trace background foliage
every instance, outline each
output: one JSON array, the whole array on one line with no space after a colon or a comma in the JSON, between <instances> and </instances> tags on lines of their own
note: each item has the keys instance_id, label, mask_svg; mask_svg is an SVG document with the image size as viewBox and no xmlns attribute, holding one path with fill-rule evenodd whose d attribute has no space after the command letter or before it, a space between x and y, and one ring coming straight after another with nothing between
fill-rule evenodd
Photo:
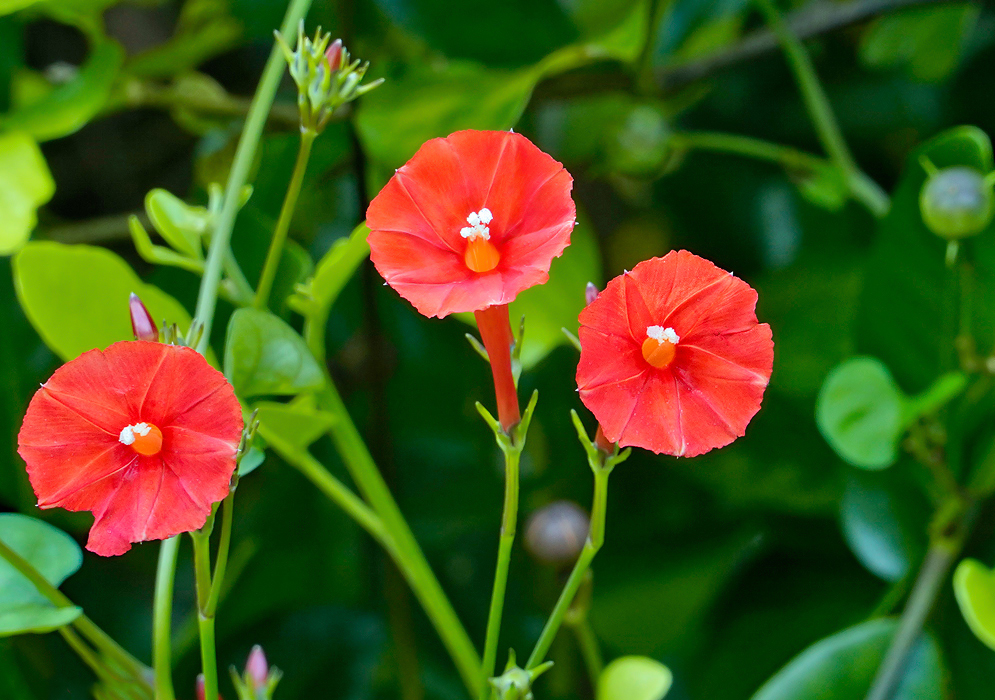
<instances>
[{"instance_id":1,"label":"background foliage","mask_svg":"<svg viewBox=\"0 0 995 700\"><path fill-rule=\"evenodd\" d=\"M816 429L816 396L831 368L858 352L880 358L903 396L920 394L942 373L955 369L957 279L943 266L943 243L923 228L916 198L925 175L913 152L931 136L958 125L975 124L973 158L992 168L985 133L995 133L995 12L980 3L814 0L780 7L807 20L808 47L858 164L893 196L893 211L879 222L831 180L728 154L675 149L674 131L721 131L761 138L818 154L821 148L790 72L755 7L744 0L317 0L308 21L335 32L386 81L316 142L274 297L282 300L322 256L362 220L368 200L425 139L463 128L512 128L527 135L572 171L581 224L546 286L524 293L511 312L527 317L522 396L538 388L541 398L523 461L522 510L527 514L557 498L589 503L590 477L567 412L580 407L573 381L576 355L558 329L575 327L587 280L600 284L641 260L682 246L747 279L760 293L758 316L773 327L777 360L763 408L742 441L693 461L636 453L613 478L606 546L596 562L591 622L609 657L639 653L665 662L675 673L670 699L712 700L804 698L817 686L840 698L861 698L891 633L889 620L925 552L930 506L908 456L886 472L861 471L838 458ZM193 310L197 278L191 271L145 263L131 241L127 216L137 213L151 232L144 196L155 187L207 206L209 183L223 181L247 104L285 8L276 0L0 0L0 252L10 252L35 238L16 265L43 267L42 287L15 289L11 258L0 261L0 510L39 516L81 539L91 516L38 510L16 449L16 433L31 393L64 358L129 335L121 295L138 290L155 317L171 304ZM219 662L240 666L256 642L285 673L278 698L398 698L398 668L416 668L422 684L405 683L404 698L462 698L460 684L432 629L379 549L295 471L272 454L238 489L231 577L218 621ZM473 402L492 402L488 369L465 342L463 323L421 318L365 264L331 309L325 336L332 372L436 571L475 640L483 638L501 503L501 460ZM88 555L62 589L128 649L147 659L156 546L144 544L122 559ZM970 634L947 583L901 691L908 698L988 699L995 680L995 654ZM274 110L232 243L248 278L257 279L296 152L296 110L289 80ZM56 635L0 638L0 697L11 700L86 697L93 678ZM533 562L516 544L502 645L528 649L559 592L561 573ZM592 697L573 638L562 634L540 693L547 698ZM985 352L995 330L993 239L977 246L977 337ZM198 660L192 616L177 619L178 695L191 699ZM995 512L983 507L964 554L993 563ZM991 444L990 405L960 420L968 453ZM185 554L177 577L177 612L193 610L193 574ZM17 299L33 317L59 316L65 336L39 338ZM325 464L339 464L326 437L312 447ZM223 358L224 319L220 316L213 335L215 358ZM776 680L770 676L818 641ZM87 243L101 248L65 250L65 243Z\"/></svg>"}]
</instances>

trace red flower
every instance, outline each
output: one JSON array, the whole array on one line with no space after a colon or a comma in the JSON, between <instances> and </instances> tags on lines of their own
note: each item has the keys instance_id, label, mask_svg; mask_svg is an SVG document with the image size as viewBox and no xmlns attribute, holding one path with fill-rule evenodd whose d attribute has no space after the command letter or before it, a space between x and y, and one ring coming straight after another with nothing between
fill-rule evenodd
<instances>
[{"instance_id":1,"label":"red flower","mask_svg":"<svg viewBox=\"0 0 995 700\"><path fill-rule=\"evenodd\" d=\"M385 280L424 315L442 317L451 313L475 311L511 302L519 292L546 281L552 259L560 255L569 242L576 212L570 194L572 179L563 166L518 133L498 131L459 131L446 138L430 139L392 178L371 203L367 213L372 261Z\"/></svg>"},{"instance_id":2,"label":"red flower","mask_svg":"<svg viewBox=\"0 0 995 700\"><path fill-rule=\"evenodd\" d=\"M104 351L91 350L59 368L31 400L18 439L18 452L26 462L28 474L41 508L61 507L73 511L92 511L95 517L86 548L105 557L125 553L134 542L165 538L202 527L214 504L227 495L243 424L240 407L229 382L193 349L142 341L117 342Z\"/></svg>"},{"instance_id":3,"label":"red flower","mask_svg":"<svg viewBox=\"0 0 995 700\"><path fill-rule=\"evenodd\" d=\"M728 444L745 433L745 428L758 409L774 363L770 326L758 323L755 313L757 294L748 284L704 259L682 250L640 263L632 271L612 280L604 291L580 313L581 358L576 375L581 399L597 418L608 440L624 446L631 445L677 456L695 456Z\"/></svg>"}]
</instances>

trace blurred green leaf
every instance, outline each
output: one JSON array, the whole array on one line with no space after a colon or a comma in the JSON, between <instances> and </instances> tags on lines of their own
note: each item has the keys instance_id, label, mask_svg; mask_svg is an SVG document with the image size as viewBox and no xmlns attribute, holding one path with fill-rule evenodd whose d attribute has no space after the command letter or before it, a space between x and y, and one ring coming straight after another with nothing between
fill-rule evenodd
<instances>
[{"instance_id":1,"label":"blurred green leaf","mask_svg":"<svg viewBox=\"0 0 995 700\"><path fill-rule=\"evenodd\" d=\"M83 610L77 606L57 607L41 604L25 604L10 606L0 604L0 637L29 633L43 633L52 631L70 623L81 615Z\"/></svg>"},{"instance_id":2,"label":"blurred green leaf","mask_svg":"<svg viewBox=\"0 0 995 700\"><path fill-rule=\"evenodd\" d=\"M899 623L893 619L876 619L849 628L816 643L797 656L758 690L751 700L811 700L818 698L837 700L863 700L870 686ZM940 700L944 697L943 686L943 668L939 648L932 636L926 633L918 642L909 659L904 677L893 696L893 700Z\"/></svg>"},{"instance_id":3,"label":"blurred green leaf","mask_svg":"<svg viewBox=\"0 0 995 700\"><path fill-rule=\"evenodd\" d=\"M816 419L820 430L831 447L848 463L866 469L883 469L893 464L897 457L897 444L905 427L903 410L906 399L885 365L875 358L861 357L848 360L837 367L827 377L816 402Z\"/></svg>"},{"instance_id":4,"label":"blurred green leaf","mask_svg":"<svg viewBox=\"0 0 995 700\"><path fill-rule=\"evenodd\" d=\"M842 530L848 545L863 565L878 577L890 582L895 582L906 576L923 557L927 546L926 527L930 519L931 506L901 470L889 470L881 473L857 472L848 475L847 485L839 507Z\"/></svg>"},{"instance_id":5,"label":"blurred green leaf","mask_svg":"<svg viewBox=\"0 0 995 700\"><path fill-rule=\"evenodd\" d=\"M89 349L102 349L117 341L134 339L128 312L128 298L132 292L139 296L157 322L176 323L184 332L190 323L190 315L175 299L158 288L142 282L127 263L114 253L103 248L81 245L67 245L46 241L29 243L13 258L16 287L19 301L30 321L47 345L64 360L70 360Z\"/></svg>"},{"instance_id":6,"label":"blurred green leaf","mask_svg":"<svg viewBox=\"0 0 995 700\"><path fill-rule=\"evenodd\" d=\"M873 68L904 68L916 79L927 82L938 82L946 78L957 66L966 40L977 21L979 9L975 3L952 3L933 6L908 8L877 19L863 35L860 46L860 57L865 64Z\"/></svg>"},{"instance_id":7,"label":"blurred green leaf","mask_svg":"<svg viewBox=\"0 0 995 700\"><path fill-rule=\"evenodd\" d=\"M39 1L40 0L0 0L0 15L8 14L25 8Z\"/></svg>"},{"instance_id":8,"label":"blurred green leaf","mask_svg":"<svg viewBox=\"0 0 995 700\"><path fill-rule=\"evenodd\" d=\"M965 559L958 564L953 577L954 592L963 617L974 634L987 646L995 651L995 571L990 570L977 560Z\"/></svg>"},{"instance_id":9,"label":"blurred green leaf","mask_svg":"<svg viewBox=\"0 0 995 700\"><path fill-rule=\"evenodd\" d=\"M505 0L499 3L488 0L465 0L457 4L444 0L375 0L376 5L395 22L423 37L430 46L454 58L471 59L497 65L520 65L536 61L551 51L574 40L579 33L556 0Z\"/></svg>"},{"instance_id":10,"label":"blurred green leaf","mask_svg":"<svg viewBox=\"0 0 995 700\"><path fill-rule=\"evenodd\" d=\"M311 444L325 433L337 419L333 414L318 409L312 396L300 396L290 403L260 402L255 404L258 419L268 432L274 433L289 445L299 450L306 450Z\"/></svg>"},{"instance_id":11,"label":"blurred green leaf","mask_svg":"<svg viewBox=\"0 0 995 700\"><path fill-rule=\"evenodd\" d=\"M821 208L831 211L839 211L846 203L850 197L850 187L843 172L834 165L827 163L823 166L818 168L802 177L792 177L800 193L813 204Z\"/></svg>"},{"instance_id":12,"label":"blurred green leaf","mask_svg":"<svg viewBox=\"0 0 995 700\"><path fill-rule=\"evenodd\" d=\"M650 658L637 656L627 656L616 659L606 666L598 681L596 700L662 700L667 694L672 684L673 675L667 667Z\"/></svg>"},{"instance_id":13,"label":"blurred green leaf","mask_svg":"<svg viewBox=\"0 0 995 700\"><path fill-rule=\"evenodd\" d=\"M162 78L179 75L193 70L206 60L234 47L242 33L242 24L230 14L230 2L226 0L187 0L182 6L175 30L169 40L128 59L124 69L128 74L144 78Z\"/></svg>"},{"instance_id":14,"label":"blurred green leaf","mask_svg":"<svg viewBox=\"0 0 995 700\"><path fill-rule=\"evenodd\" d=\"M87 60L73 80L54 89L41 99L0 116L0 127L7 130L22 130L43 141L59 138L76 132L97 115L106 103L124 57L124 50L115 42L109 40L96 45Z\"/></svg>"},{"instance_id":15,"label":"blurred green leaf","mask_svg":"<svg viewBox=\"0 0 995 700\"><path fill-rule=\"evenodd\" d=\"M224 373L242 398L260 395L296 394L323 386L325 380L321 369L309 351L303 339L288 325L278 317L266 311L252 308L241 308L232 315L228 325L224 362Z\"/></svg>"},{"instance_id":16,"label":"blurred green leaf","mask_svg":"<svg viewBox=\"0 0 995 700\"><path fill-rule=\"evenodd\" d=\"M396 169L405 163L425 141L467 128L505 130L517 123L529 99L537 78L534 69L518 71L493 71L466 62L453 62L442 66L415 66L404 77L392 79L364 97L356 115L356 124L366 152L387 167Z\"/></svg>"},{"instance_id":17,"label":"blurred green leaf","mask_svg":"<svg viewBox=\"0 0 995 700\"><path fill-rule=\"evenodd\" d=\"M44 157L34 139L25 132L0 133L0 255L9 255L20 249L28 239L37 222L36 208L50 200L55 191L55 184Z\"/></svg>"},{"instance_id":18,"label":"blurred green leaf","mask_svg":"<svg viewBox=\"0 0 995 700\"><path fill-rule=\"evenodd\" d=\"M551 264L549 282L522 292L510 306L510 314L513 326L517 326L519 319L525 317L525 333L521 356L522 366L527 369L534 367L557 347L568 342L561 329L565 328L576 335L578 324L578 315L585 305L585 291L588 281L599 285L601 281L601 267L600 254L593 230L585 217L581 217L571 236L571 243L560 257Z\"/></svg>"},{"instance_id":19,"label":"blurred green leaf","mask_svg":"<svg viewBox=\"0 0 995 700\"><path fill-rule=\"evenodd\" d=\"M34 567L48 582L57 587L67 578L79 570L82 563L82 551L76 542L67 534L43 521L16 513L0 514L0 540ZM34 585L4 559L0 557L0 608L7 608L18 605L50 605L48 599L38 592Z\"/></svg>"}]
</instances>

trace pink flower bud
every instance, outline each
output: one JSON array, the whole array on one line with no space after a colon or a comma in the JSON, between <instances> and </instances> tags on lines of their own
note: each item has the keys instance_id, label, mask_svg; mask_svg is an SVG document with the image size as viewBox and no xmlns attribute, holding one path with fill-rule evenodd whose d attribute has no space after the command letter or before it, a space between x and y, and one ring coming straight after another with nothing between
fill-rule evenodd
<instances>
[{"instance_id":1,"label":"pink flower bud","mask_svg":"<svg viewBox=\"0 0 995 700\"><path fill-rule=\"evenodd\" d=\"M328 48L325 55L331 71L335 72L341 67L342 59L343 44L341 39L336 39Z\"/></svg>"},{"instance_id":2,"label":"pink flower bud","mask_svg":"<svg viewBox=\"0 0 995 700\"><path fill-rule=\"evenodd\" d=\"M261 646L254 645L248 657L245 668L246 677L251 678L256 690L265 687L268 681L269 673L269 669L267 660Z\"/></svg>"},{"instance_id":3,"label":"pink flower bud","mask_svg":"<svg viewBox=\"0 0 995 700\"><path fill-rule=\"evenodd\" d=\"M592 282L588 282L586 286L585 294L586 300L586 304L590 304L598 297L599 291L596 286Z\"/></svg>"},{"instance_id":4,"label":"pink flower bud","mask_svg":"<svg viewBox=\"0 0 995 700\"><path fill-rule=\"evenodd\" d=\"M132 293L129 299L129 309L133 333L136 340L140 340L156 342L159 340L159 334L156 325L147 309L141 300L136 294Z\"/></svg>"}]
</instances>

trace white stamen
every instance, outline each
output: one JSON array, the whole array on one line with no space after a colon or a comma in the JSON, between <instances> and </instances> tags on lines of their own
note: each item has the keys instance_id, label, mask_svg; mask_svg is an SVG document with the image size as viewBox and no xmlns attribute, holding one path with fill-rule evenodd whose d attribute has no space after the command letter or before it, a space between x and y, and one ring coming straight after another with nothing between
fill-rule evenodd
<instances>
[{"instance_id":1,"label":"white stamen","mask_svg":"<svg viewBox=\"0 0 995 700\"><path fill-rule=\"evenodd\" d=\"M477 238L481 238L485 240L490 240L490 231L487 225L492 221L493 217L492 213L488 208L484 207L478 212L471 212L467 217L467 221L471 226L461 228L460 234L464 238L470 240Z\"/></svg>"},{"instance_id":2,"label":"white stamen","mask_svg":"<svg viewBox=\"0 0 995 700\"><path fill-rule=\"evenodd\" d=\"M132 445L135 441L136 434L143 437L149 434L151 428L146 422L141 422L136 424L127 426L123 428L119 436L119 441L125 445Z\"/></svg>"},{"instance_id":3,"label":"white stamen","mask_svg":"<svg viewBox=\"0 0 995 700\"><path fill-rule=\"evenodd\" d=\"M667 342L675 345L679 343L680 339L672 327L665 328L661 326L655 325L653 326L648 326L646 332L648 337L653 339L660 343Z\"/></svg>"}]
</instances>

